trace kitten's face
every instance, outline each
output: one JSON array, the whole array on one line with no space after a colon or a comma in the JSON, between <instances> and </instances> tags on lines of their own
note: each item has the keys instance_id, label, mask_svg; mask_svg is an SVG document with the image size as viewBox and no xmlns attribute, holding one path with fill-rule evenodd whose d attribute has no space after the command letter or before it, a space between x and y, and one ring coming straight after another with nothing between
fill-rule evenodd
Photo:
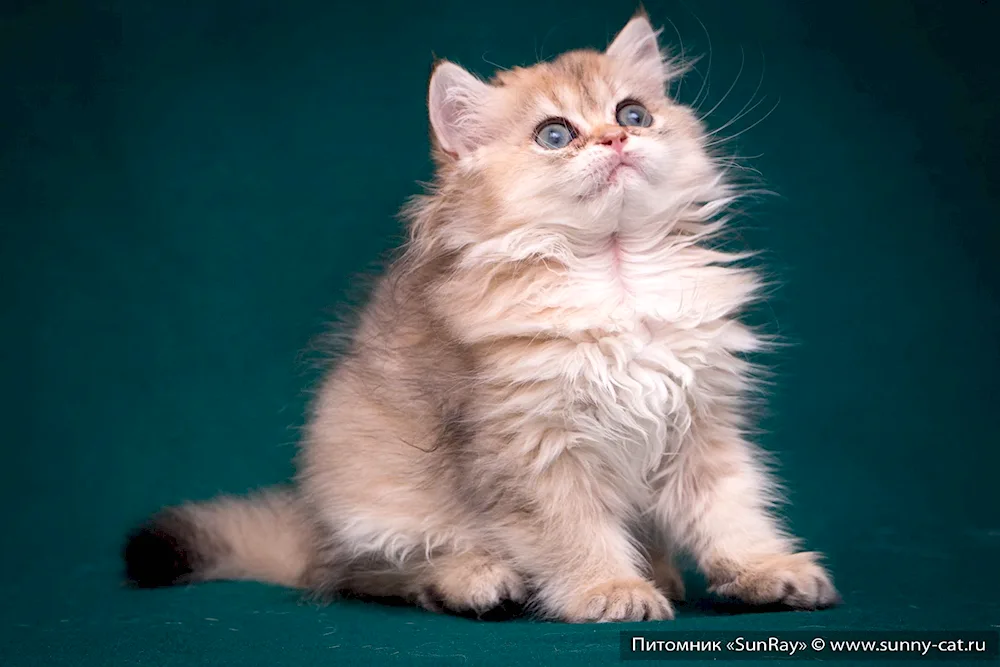
<instances>
[{"instance_id":1,"label":"kitten's face","mask_svg":"<svg viewBox=\"0 0 1000 667\"><path fill-rule=\"evenodd\" d=\"M499 96L505 114L497 125L504 130L476 156L492 182L499 186L508 205L529 205L535 213L583 215L588 218L612 215L626 205L645 210L666 190L679 185L677 177L689 173L702 156L699 125L688 109L668 100L663 91L663 84L633 75L626 66L601 53L575 52L552 63L501 74Z\"/></svg>"},{"instance_id":2,"label":"kitten's face","mask_svg":"<svg viewBox=\"0 0 1000 667\"><path fill-rule=\"evenodd\" d=\"M549 230L558 228L576 235L591 236L626 231L669 207L672 199L683 200L698 183L712 182L716 173L703 148L703 129L691 110L668 99L665 92L670 72L656 44L656 36L646 18L632 20L604 54L591 51L568 52L553 62L501 72L490 84L483 84L449 62L439 82L439 67L431 83L431 118L440 146L457 161L458 172L468 174L489 199L500 227L531 225Z\"/></svg>"}]
</instances>

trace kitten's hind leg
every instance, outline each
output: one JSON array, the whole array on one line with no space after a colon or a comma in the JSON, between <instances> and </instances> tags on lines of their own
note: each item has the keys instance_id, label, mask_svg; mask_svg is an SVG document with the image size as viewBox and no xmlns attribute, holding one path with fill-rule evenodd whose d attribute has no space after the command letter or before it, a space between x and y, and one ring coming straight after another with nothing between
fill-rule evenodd
<instances>
[{"instance_id":1,"label":"kitten's hind leg","mask_svg":"<svg viewBox=\"0 0 1000 667\"><path fill-rule=\"evenodd\" d=\"M315 567L311 588L321 593L336 585L336 591L365 597L403 599L431 610L483 614L507 600L520 603L526 598L526 587L523 579L510 564L483 547L484 539L473 526L473 520L457 508L427 497L428 490L410 487L377 505L373 502L329 520L330 525L336 522L340 530L330 530L333 547L327 560L335 565Z\"/></svg>"},{"instance_id":2,"label":"kitten's hind leg","mask_svg":"<svg viewBox=\"0 0 1000 667\"><path fill-rule=\"evenodd\" d=\"M455 612L472 612L480 614L490 610L508 600L522 604L526 598L526 588L524 580L509 564L480 549L474 549L466 552L440 555L431 559L423 568L416 581L418 588L418 601L421 605L432 609L439 605Z\"/></svg>"},{"instance_id":3,"label":"kitten's hind leg","mask_svg":"<svg viewBox=\"0 0 1000 667\"><path fill-rule=\"evenodd\" d=\"M524 580L510 565L481 549L475 548L466 551L414 556L404 561L392 563L384 560L371 559L354 563L341 585L343 589L353 594L377 598L401 598L431 611L482 614L499 606L507 600L522 604L526 598L526 588Z\"/></svg>"}]
</instances>

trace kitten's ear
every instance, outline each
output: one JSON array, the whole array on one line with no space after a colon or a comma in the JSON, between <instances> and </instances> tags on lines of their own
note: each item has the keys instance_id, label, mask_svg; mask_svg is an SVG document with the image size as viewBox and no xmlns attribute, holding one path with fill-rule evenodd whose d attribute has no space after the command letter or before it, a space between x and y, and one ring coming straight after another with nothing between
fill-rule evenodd
<instances>
[{"instance_id":1,"label":"kitten's ear","mask_svg":"<svg viewBox=\"0 0 1000 667\"><path fill-rule=\"evenodd\" d=\"M661 83L665 83L669 77L670 72L658 43L659 31L655 30L644 11L640 10L622 29L605 51L606 55L629 65L631 69L655 79Z\"/></svg>"},{"instance_id":2,"label":"kitten's ear","mask_svg":"<svg viewBox=\"0 0 1000 667\"><path fill-rule=\"evenodd\" d=\"M491 87L458 65L447 61L438 61L435 65L429 82L428 101L430 123L439 147L453 157L463 157L487 141L486 130L483 121Z\"/></svg>"}]
</instances>

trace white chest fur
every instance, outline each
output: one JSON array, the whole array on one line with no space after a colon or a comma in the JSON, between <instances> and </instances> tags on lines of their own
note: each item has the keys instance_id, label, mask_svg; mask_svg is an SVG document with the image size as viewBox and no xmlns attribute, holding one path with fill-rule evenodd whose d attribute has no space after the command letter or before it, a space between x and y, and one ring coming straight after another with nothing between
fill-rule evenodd
<instances>
[{"instance_id":1,"label":"white chest fur","mask_svg":"<svg viewBox=\"0 0 1000 667\"><path fill-rule=\"evenodd\" d=\"M635 473L644 476L656 469L663 456L671 451L677 440L676 435L690 424L691 415L688 397L695 371L645 324L640 324L633 331L612 333L596 332L592 341L580 342L564 362L563 389L566 394L569 425L588 446L603 450L610 448L610 458L626 465Z\"/></svg>"},{"instance_id":2,"label":"white chest fur","mask_svg":"<svg viewBox=\"0 0 1000 667\"><path fill-rule=\"evenodd\" d=\"M660 467L663 457L672 454L690 426L700 405L708 403L720 375L738 374L742 366L734 355L753 347L756 342L750 331L731 317L745 303L757 285L748 273L704 262L699 249L665 258L621 248L611 256L599 256L577 268L574 276L548 295L574 307L569 308L575 346L560 362L570 424L590 445L606 451L611 461L643 479Z\"/></svg>"},{"instance_id":3,"label":"white chest fur","mask_svg":"<svg viewBox=\"0 0 1000 667\"><path fill-rule=\"evenodd\" d=\"M516 430L528 428L533 435L525 439L525 447L538 447L538 465L543 466L565 448L585 446L635 482L647 478L678 445L680 437L715 390L738 386L741 367L737 354L754 349L757 339L733 317L758 287L752 274L722 265L719 254L693 246L664 245L648 248L637 242L568 263L560 270L537 274L498 306L475 311L481 317L464 319L470 337L485 339L483 349L491 356L490 379L504 399L487 413Z\"/></svg>"}]
</instances>

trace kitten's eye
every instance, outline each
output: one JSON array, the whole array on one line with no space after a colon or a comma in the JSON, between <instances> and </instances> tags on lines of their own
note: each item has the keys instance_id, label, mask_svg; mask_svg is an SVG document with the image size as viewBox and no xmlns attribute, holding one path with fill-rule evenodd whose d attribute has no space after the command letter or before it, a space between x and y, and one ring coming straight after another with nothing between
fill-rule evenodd
<instances>
[{"instance_id":1,"label":"kitten's eye","mask_svg":"<svg viewBox=\"0 0 1000 667\"><path fill-rule=\"evenodd\" d=\"M535 134L535 141L540 145L545 148L554 150L564 148L577 136L572 128L566 121L551 119L542 123L537 130Z\"/></svg>"},{"instance_id":2,"label":"kitten's eye","mask_svg":"<svg viewBox=\"0 0 1000 667\"><path fill-rule=\"evenodd\" d=\"M642 105L632 101L627 101L620 104L616 113L617 122L622 126L649 127L652 123L652 117Z\"/></svg>"}]
</instances>

